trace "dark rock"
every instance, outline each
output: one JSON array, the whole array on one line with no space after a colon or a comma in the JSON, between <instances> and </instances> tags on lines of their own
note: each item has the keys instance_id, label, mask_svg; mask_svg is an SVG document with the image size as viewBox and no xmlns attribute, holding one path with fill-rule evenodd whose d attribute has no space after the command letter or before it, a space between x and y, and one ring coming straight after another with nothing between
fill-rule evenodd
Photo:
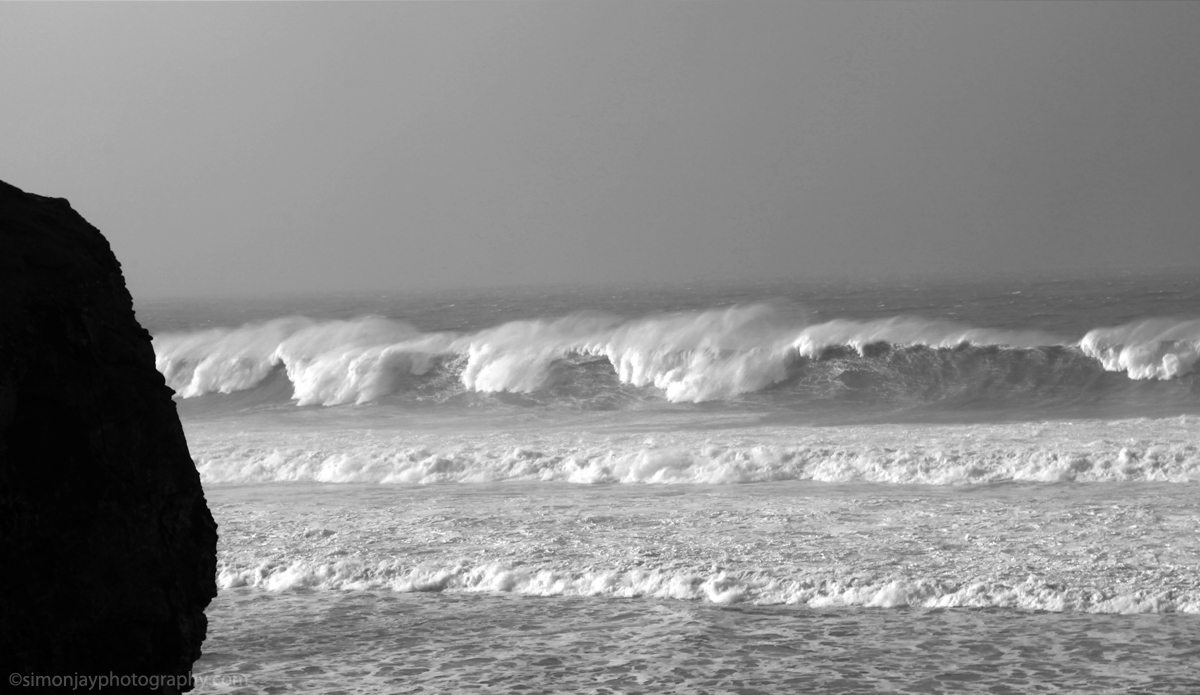
<instances>
[{"instance_id":1,"label":"dark rock","mask_svg":"<svg viewBox=\"0 0 1200 695\"><path fill-rule=\"evenodd\" d=\"M149 333L137 323L120 268L105 238L64 200L31 195L0 181L0 679L7 681L12 673L47 676L81 674L180 676L189 673L206 633L205 607L215 595L216 530L169 389L155 367ZM109 685L104 692L130 691Z\"/></svg>"}]
</instances>

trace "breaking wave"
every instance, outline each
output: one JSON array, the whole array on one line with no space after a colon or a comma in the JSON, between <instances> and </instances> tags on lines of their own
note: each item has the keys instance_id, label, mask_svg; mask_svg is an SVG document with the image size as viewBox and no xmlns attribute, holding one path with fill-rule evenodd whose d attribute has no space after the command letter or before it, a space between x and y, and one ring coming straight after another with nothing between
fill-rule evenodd
<instances>
[{"instance_id":1,"label":"breaking wave","mask_svg":"<svg viewBox=\"0 0 1200 695\"><path fill-rule=\"evenodd\" d=\"M1080 349L1087 355L1096 359L1109 371L1123 371L1132 379L1169 379L1193 373L1200 358L1200 319L1182 322L1166 319L1153 319L1111 328L1103 328L1090 331L1080 342Z\"/></svg>"},{"instance_id":2,"label":"breaking wave","mask_svg":"<svg viewBox=\"0 0 1200 695\"><path fill-rule=\"evenodd\" d=\"M349 590L385 589L400 592L463 592L510 593L537 596L598 596L622 598L652 597L661 599L698 600L719 604L804 605L819 608L854 606L885 608L906 607L939 608L963 607L1106 613L1200 613L1200 596L1194 592L1179 594L1172 592L1099 590L1093 586L1066 586L1029 575L1023 582L957 582L933 578L844 577L831 574L783 578L768 572L732 572L704 570L614 569L551 570L492 563L475 566L463 563L443 567L414 565L398 561L368 563L352 561L317 562L298 561L289 563L265 563L250 568L222 562L217 579L220 589L253 586L276 592L300 589Z\"/></svg>"},{"instance_id":3,"label":"breaking wave","mask_svg":"<svg viewBox=\"0 0 1200 695\"><path fill-rule=\"evenodd\" d=\"M1100 482L1200 483L1200 449L1195 440L1196 417L1184 416L1172 419L957 426L862 426L827 428L737 430L716 434L704 430L616 436L578 432L535 433L485 432L392 433L358 429L270 432L225 430L194 426L188 437L200 476L205 483L316 482L414 485L519 481L585 484L735 484L801 480L848 483L967 485L1012 482L1069 483Z\"/></svg>"},{"instance_id":4,"label":"breaking wave","mask_svg":"<svg viewBox=\"0 0 1200 695\"><path fill-rule=\"evenodd\" d=\"M1200 359L1200 320L1156 319L1089 331L1080 341L1069 341L1042 332L972 328L950 322L907 316L868 321L841 319L811 324L798 323L767 305L757 305L629 319L601 314L577 313L554 319L516 321L472 333L422 332L404 322L376 317L318 322L301 316L196 332L160 334L154 338L157 367L181 398L246 391L261 387L278 370L284 371L297 405L361 404L396 395L439 402L465 393L529 395L604 404L649 398L684 404L768 397L795 400L854 397L885 402L970 402L993 399L1054 400L1125 386L1103 379L1106 373L1124 374L1123 380L1168 381L1193 374Z\"/></svg>"}]
</instances>

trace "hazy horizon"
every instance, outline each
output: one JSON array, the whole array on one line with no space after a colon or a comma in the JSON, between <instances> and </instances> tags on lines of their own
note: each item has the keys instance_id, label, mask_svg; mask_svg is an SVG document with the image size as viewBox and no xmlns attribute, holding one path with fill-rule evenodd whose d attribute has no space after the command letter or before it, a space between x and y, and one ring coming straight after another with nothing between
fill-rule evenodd
<instances>
[{"instance_id":1,"label":"hazy horizon","mask_svg":"<svg viewBox=\"0 0 1200 695\"><path fill-rule=\"evenodd\" d=\"M5 4L0 7L0 80L8 102L0 118L0 179L32 193L65 198L109 238L136 299L386 291L421 288L682 283L1060 273L1119 268L1200 269L1200 42L1200 5L1189 3L505 3L354 4Z\"/></svg>"}]
</instances>

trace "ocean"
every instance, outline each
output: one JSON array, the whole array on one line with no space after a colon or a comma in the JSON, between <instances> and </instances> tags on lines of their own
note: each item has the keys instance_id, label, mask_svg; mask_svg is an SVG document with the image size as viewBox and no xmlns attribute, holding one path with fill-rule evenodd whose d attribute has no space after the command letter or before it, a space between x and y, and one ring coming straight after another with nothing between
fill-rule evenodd
<instances>
[{"instance_id":1,"label":"ocean","mask_svg":"<svg viewBox=\"0 0 1200 695\"><path fill-rule=\"evenodd\" d=\"M203 656L195 668L199 692L844 693L1199 693L1200 672L1200 279L1191 274L1110 272L1083 277L699 284L673 287L527 288L138 303L138 318L153 334L158 367L170 385L220 532L218 586Z\"/></svg>"}]
</instances>

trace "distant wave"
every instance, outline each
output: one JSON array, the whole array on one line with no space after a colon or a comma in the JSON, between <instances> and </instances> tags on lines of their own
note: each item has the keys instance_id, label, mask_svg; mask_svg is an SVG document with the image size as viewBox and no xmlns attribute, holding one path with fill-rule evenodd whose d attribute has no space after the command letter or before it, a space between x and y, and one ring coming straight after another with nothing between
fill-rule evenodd
<instances>
[{"instance_id":1,"label":"distant wave","mask_svg":"<svg viewBox=\"0 0 1200 695\"><path fill-rule=\"evenodd\" d=\"M761 304L626 320L612 315L577 313L558 318L512 322L473 333L424 333L405 323L376 317L320 322L297 316L237 327L157 335L154 339L157 367L182 399L256 389L281 368L292 386L291 398L299 405L334 405L371 402L396 393L416 393L436 400L460 393L558 394L576 399L616 394L621 388L650 389L672 403L718 401L772 390L798 398L858 389L884 399L965 399L1020 395L1057 398L1067 391L1089 388L1100 372L1118 372L1133 380L1170 380L1193 373L1200 358L1200 320L1155 319L1090 331L1077 343L1037 331L985 329L908 316L869 321L837 320L803 326L781 316L770 306ZM607 362L602 374L595 365Z\"/></svg>"}]
</instances>

